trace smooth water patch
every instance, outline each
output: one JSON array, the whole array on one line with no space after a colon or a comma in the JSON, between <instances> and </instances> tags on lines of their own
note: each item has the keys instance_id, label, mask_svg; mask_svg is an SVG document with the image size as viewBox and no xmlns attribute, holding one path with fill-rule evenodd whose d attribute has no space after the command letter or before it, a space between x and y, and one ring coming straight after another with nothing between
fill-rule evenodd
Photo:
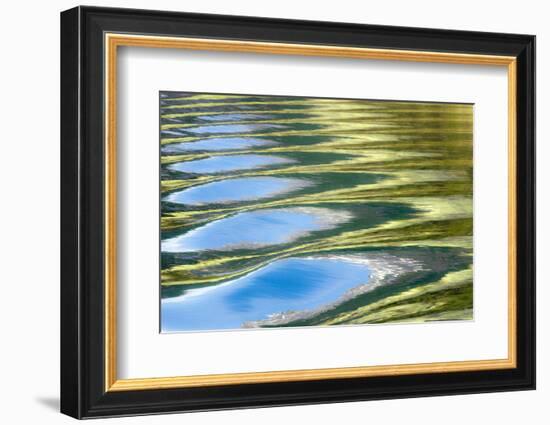
<instances>
[{"instance_id":1,"label":"smooth water patch","mask_svg":"<svg viewBox=\"0 0 550 425\"><path fill-rule=\"evenodd\" d=\"M282 125L270 124L229 124L227 125L207 125L190 128L186 128L186 131L191 133L198 134L205 134L228 133L245 133L252 132L269 129L280 128L286 128Z\"/></svg>"},{"instance_id":2,"label":"smooth water patch","mask_svg":"<svg viewBox=\"0 0 550 425\"><path fill-rule=\"evenodd\" d=\"M245 323L268 319L271 315L291 311L300 311L316 309L336 301L350 289L369 283L370 271L366 264L340 257L317 257L315 258L291 258L279 260L245 276L216 286L188 290L184 295L176 298L169 298L162 300L161 313L162 331L167 332L235 329L241 328Z\"/></svg>"},{"instance_id":3,"label":"smooth water patch","mask_svg":"<svg viewBox=\"0 0 550 425\"><path fill-rule=\"evenodd\" d=\"M194 206L215 203L224 203L249 201L273 197L292 192L311 186L311 182L305 179L292 178L272 177L264 176L266 177L248 177L231 179L209 183L193 187L172 193L165 197L164 201L181 204Z\"/></svg>"},{"instance_id":4,"label":"smooth water patch","mask_svg":"<svg viewBox=\"0 0 550 425\"><path fill-rule=\"evenodd\" d=\"M220 173L241 170L260 168L269 166L294 163L294 160L278 156L247 154L243 155L229 155L217 156L191 161L180 162L169 165L168 168L171 170L189 173L207 174L208 173Z\"/></svg>"},{"instance_id":5,"label":"smooth water patch","mask_svg":"<svg viewBox=\"0 0 550 425\"><path fill-rule=\"evenodd\" d=\"M240 114L225 114L205 115L197 117L202 120L209 121L232 121L249 120L253 120L268 119L273 117L267 115L247 114Z\"/></svg>"},{"instance_id":6,"label":"smooth water patch","mask_svg":"<svg viewBox=\"0 0 550 425\"><path fill-rule=\"evenodd\" d=\"M297 207L293 208L268 209L239 213L233 216L212 222L176 237L162 241L161 250L166 253L191 252L210 250L226 250L259 248L271 245L287 243L294 241L315 231L328 230L351 220L352 214L346 211L314 207Z\"/></svg>"},{"instance_id":7,"label":"smooth water patch","mask_svg":"<svg viewBox=\"0 0 550 425\"><path fill-rule=\"evenodd\" d=\"M253 148L267 146L275 146L279 143L269 140L254 138L236 137L230 138L216 138L200 140L195 142L188 142L174 143L166 145L162 149L163 153L175 153L201 151L222 151Z\"/></svg>"},{"instance_id":8,"label":"smooth water patch","mask_svg":"<svg viewBox=\"0 0 550 425\"><path fill-rule=\"evenodd\" d=\"M162 200L176 204L189 205L222 204L233 202L255 201L256 200L270 198L303 189L313 184L309 180L286 177L243 177L204 184L175 192L168 195Z\"/></svg>"}]
</instances>

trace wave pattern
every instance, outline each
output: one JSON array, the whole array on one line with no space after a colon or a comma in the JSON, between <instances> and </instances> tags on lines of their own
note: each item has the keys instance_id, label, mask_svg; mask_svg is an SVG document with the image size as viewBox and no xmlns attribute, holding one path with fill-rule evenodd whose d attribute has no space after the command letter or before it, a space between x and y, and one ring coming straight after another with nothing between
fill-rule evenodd
<instances>
[{"instance_id":1,"label":"wave pattern","mask_svg":"<svg viewBox=\"0 0 550 425\"><path fill-rule=\"evenodd\" d=\"M161 171L161 327L164 332L213 330L258 327L357 324L392 322L471 319L473 302L472 257L472 151L473 109L472 105L413 102L160 92Z\"/></svg>"}]
</instances>

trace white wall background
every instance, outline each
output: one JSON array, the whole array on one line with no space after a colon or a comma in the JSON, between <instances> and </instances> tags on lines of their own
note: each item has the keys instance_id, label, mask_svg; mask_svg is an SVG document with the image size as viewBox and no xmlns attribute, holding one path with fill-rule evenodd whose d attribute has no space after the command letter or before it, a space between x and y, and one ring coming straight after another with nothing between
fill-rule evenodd
<instances>
[{"instance_id":1,"label":"white wall background","mask_svg":"<svg viewBox=\"0 0 550 425\"><path fill-rule=\"evenodd\" d=\"M0 421L9 424L30 423L51 424L70 423L71 419L58 414L59 348L59 12L79 4L71 1L55 0L47 2L12 1L4 3L0 17L1 48L0 85L0 177L3 199L0 215L0 248L3 262L0 271ZM550 415L546 405L550 397L550 290L546 284L550 276L549 263L550 250L544 238L550 237L550 226L545 219L550 213L550 200L545 189L550 179L550 168L543 163L550 153L547 140L550 136L548 93L550 73L550 31L545 3L540 1L463 1L459 2L425 1L362 2L355 0L340 0L336 2L281 0L266 2L255 0L156 0L98 1L94 5L159 9L394 25L537 34L538 59L538 165L538 391L507 393L247 410L118 419L109 421L130 424L160 423L215 424L272 424L310 422L333 424L341 421L378 423L441 424L487 423L512 424L522 422L534 424L548 423Z\"/></svg>"}]
</instances>

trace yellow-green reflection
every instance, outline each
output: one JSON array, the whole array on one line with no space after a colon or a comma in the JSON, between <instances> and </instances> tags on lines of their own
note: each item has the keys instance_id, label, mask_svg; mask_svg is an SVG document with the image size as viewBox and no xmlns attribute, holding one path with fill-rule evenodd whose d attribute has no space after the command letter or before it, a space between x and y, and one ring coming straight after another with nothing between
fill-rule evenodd
<instances>
[{"instance_id":1,"label":"yellow-green reflection","mask_svg":"<svg viewBox=\"0 0 550 425\"><path fill-rule=\"evenodd\" d=\"M302 208L332 210L336 214L347 213L355 218L345 224L305 234L289 243L224 251L161 253L163 298L179 296L188 288L220 284L245 276L278 260L296 257L346 255L410 260L419 265L415 270L392 278L391 283L347 299L334 308L288 322L257 322L261 326L328 325L334 324L467 319L472 318L472 148L473 110L472 105L385 101L323 99L243 95L195 94L165 92L161 102L161 145L166 146L226 137L265 140L266 144L252 144L249 148L212 151L168 151L161 156L161 231L163 240L172 240L209 224L244 213L264 210ZM169 202L178 193L210 184L235 179L268 178L303 182L299 187L250 196L228 202L183 205ZM222 173L185 173L174 171L173 164L204 160L215 156L219 161L234 156L266 155L288 159L277 164Z\"/></svg>"}]
</instances>

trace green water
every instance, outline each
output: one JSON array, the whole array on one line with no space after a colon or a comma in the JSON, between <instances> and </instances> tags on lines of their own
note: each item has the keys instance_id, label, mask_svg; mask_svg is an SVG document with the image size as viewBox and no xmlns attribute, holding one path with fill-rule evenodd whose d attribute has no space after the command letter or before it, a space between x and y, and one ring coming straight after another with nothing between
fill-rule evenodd
<instances>
[{"instance_id":1,"label":"green water","mask_svg":"<svg viewBox=\"0 0 550 425\"><path fill-rule=\"evenodd\" d=\"M235 322L245 327L325 325L472 319L472 129L473 109L471 105L239 95L199 94L161 91L161 272L162 294L161 321L166 331L236 328ZM185 313L212 308L212 317L191 321ZM311 264L322 264L322 275L313 271ZM284 271L285 263L293 266Z\"/></svg>"}]
</instances>

